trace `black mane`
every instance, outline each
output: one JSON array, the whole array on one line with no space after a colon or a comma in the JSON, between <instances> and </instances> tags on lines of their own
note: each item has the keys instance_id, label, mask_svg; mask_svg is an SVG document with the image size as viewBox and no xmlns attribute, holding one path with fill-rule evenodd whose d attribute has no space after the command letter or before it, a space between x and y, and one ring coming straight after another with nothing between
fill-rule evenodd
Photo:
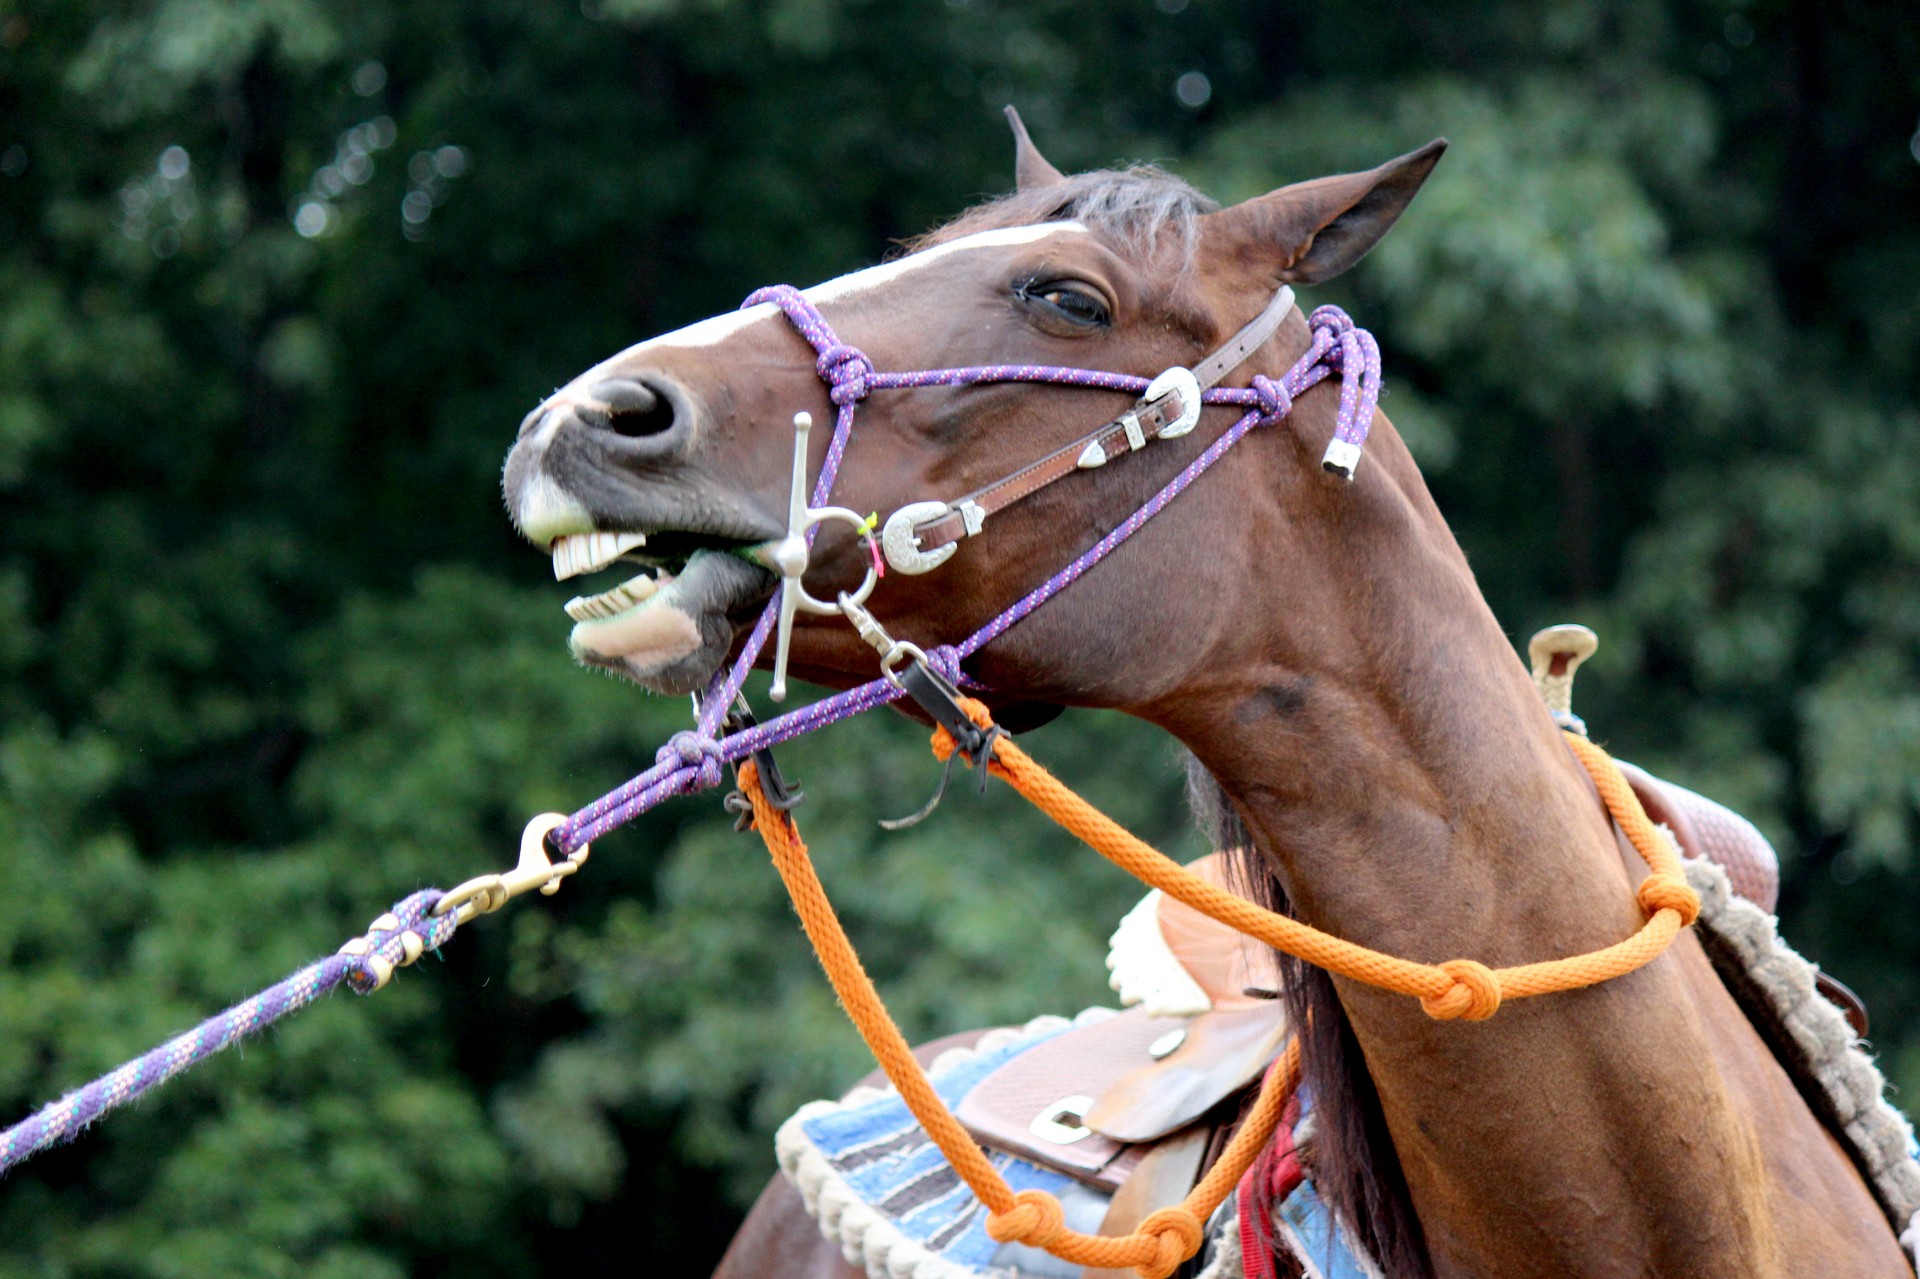
<instances>
[{"instance_id":1,"label":"black mane","mask_svg":"<svg viewBox=\"0 0 1920 1279\"><path fill-rule=\"evenodd\" d=\"M1380 1264L1387 1279L1429 1279L1432 1273L1423 1237L1373 1083L1330 975L1325 970L1276 953L1288 1018L1301 1042L1303 1079L1315 1097L1313 1135L1301 1151L1318 1195ZM1250 833L1215 778L1193 756L1187 756L1188 798L1197 821L1215 849L1228 851L1231 885L1242 895L1277 913L1292 914L1285 890L1252 842Z\"/></svg>"}]
</instances>

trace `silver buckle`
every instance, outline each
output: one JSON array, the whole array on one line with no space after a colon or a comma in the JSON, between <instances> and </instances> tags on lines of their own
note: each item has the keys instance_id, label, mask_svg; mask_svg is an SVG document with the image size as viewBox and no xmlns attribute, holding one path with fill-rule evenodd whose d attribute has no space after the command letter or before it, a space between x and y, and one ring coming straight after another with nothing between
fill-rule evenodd
<instances>
[{"instance_id":1,"label":"silver buckle","mask_svg":"<svg viewBox=\"0 0 1920 1279\"><path fill-rule=\"evenodd\" d=\"M1151 382L1142 397L1142 403L1152 402L1174 392L1179 394L1182 410L1180 416L1160 429L1157 438L1166 439L1178 438L1190 432L1198 422L1202 407L1202 392L1196 375L1186 367L1174 366L1164 371Z\"/></svg>"},{"instance_id":2,"label":"silver buckle","mask_svg":"<svg viewBox=\"0 0 1920 1279\"><path fill-rule=\"evenodd\" d=\"M903 506L888 516L881 533L881 546L888 564L902 575L919 575L928 572L946 562L957 551L957 542L929 551L921 550L915 528L947 515L952 509L948 503L941 501L920 501Z\"/></svg>"}]
</instances>

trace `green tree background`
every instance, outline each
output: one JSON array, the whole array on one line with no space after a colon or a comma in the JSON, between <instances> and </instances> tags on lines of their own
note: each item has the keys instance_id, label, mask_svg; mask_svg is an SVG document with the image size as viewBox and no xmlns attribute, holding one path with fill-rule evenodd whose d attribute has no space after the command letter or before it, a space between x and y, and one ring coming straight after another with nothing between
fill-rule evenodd
<instances>
[{"instance_id":1,"label":"green tree background","mask_svg":"<svg viewBox=\"0 0 1920 1279\"><path fill-rule=\"evenodd\" d=\"M0 1104L5 1122L339 943L401 894L505 863L527 813L575 806L643 766L685 710L569 666L558 590L500 513L496 476L514 424L544 392L633 339L727 308L757 284L836 275L1012 180L1000 104L1013 100L1062 168L1156 157L1226 200L1385 158L1442 133L1455 145L1408 219L1354 275L1325 290L1381 336L1399 422L1514 637L1570 616L1603 632L1581 707L1617 751L1751 813L1783 849L1787 934L1872 1001L1882 1062L1909 1092L1920 1084L1920 876L1909 859L1920 801L1920 426L1914 407L1920 316L1920 11L1892 0L1399 0L1358 9L1220 0L344 0L0 0ZM369 1002L338 996L0 1182L0 1278L351 1275L704 1273L771 1165L770 1128L866 1068L763 863L709 798L672 803L604 843L567 891L488 922ZM826 875L895 1008L922 1035L1101 1000L1103 936L1137 891L1001 795L956 797L924 827L883 837L871 819L916 804L933 777L917 728L879 717L789 749ZM1035 751L1143 835L1193 852L1170 746L1116 717L1072 716L1035 737Z\"/></svg>"}]
</instances>

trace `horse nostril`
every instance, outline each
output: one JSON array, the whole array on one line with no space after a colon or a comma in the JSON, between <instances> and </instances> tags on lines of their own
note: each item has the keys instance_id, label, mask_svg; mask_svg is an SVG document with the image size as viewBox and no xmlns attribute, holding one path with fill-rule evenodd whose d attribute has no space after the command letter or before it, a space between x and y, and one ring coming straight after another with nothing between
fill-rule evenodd
<instances>
[{"instance_id":1,"label":"horse nostril","mask_svg":"<svg viewBox=\"0 0 1920 1279\"><path fill-rule=\"evenodd\" d=\"M579 415L591 425L610 430L627 438L642 438L666 434L676 426L676 412L672 400L666 395L640 382L627 379L617 379L600 383L591 388L590 395L604 406L604 410L583 409Z\"/></svg>"}]
</instances>

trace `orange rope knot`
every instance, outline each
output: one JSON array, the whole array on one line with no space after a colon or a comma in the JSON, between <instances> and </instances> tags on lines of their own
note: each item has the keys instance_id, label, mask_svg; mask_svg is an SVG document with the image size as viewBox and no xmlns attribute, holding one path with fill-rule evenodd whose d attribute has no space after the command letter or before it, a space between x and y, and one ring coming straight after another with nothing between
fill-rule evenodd
<instances>
[{"instance_id":1,"label":"orange rope knot","mask_svg":"<svg viewBox=\"0 0 1920 1279\"><path fill-rule=\"evenodd\" d=\"M1453 959L1436 966L1453 979L1452 984L1441 994L1420 999L1422 1008L1431 1018L1438 1020L1464 1019L1477 1021L1491 1018L1499 1009L1502 999L1502 988L1497 974L1483 963L1469 959Z\"/></svg>"},{"instance_id":2,"label":"orange rope knot","mask_svg":"<svg viewBox=\"0 0 1920 1279\"><path fill-rule=\"evenodd\" d=\"M1682 927L1692 925L1700 913L1701 903L1698 893L1678 874L1657 872L1648 876L1639 886L1636 893L1637 900L1643 911L1650 917L1662 909L1670 909L1678 913Z\"/></svg>"},{"instance_id":3,"label":"orange rope knot","mask_svg":"<svg viewBox=\"0 0 1920 1279\"><path fill-rule=\"evenodd\" d=\"M1029 1188L1016 1192L1012 1206L1003 1212L989 1213L985 1230L994 1241L1019 1243L1044 1249L1065 1231L1064 1210L1058 1198L1044 1190Z\"/></svg>"},{"instance_id":4,"label":"orange rope knot","mask_svg":"<svg viewBox=\"0 0 1920 1279\"><path fill-rule=\"evenodd\" d=\"M1150 1236L1155 1240L1156 1250L1152 1259L1135 1267L1144 1279L1166 1279L1185 1261L1196 1254L1204 1241L1204 1228L1195 1213L1183 1205L1174 1205L1157 1210L1144 1219L1136 1229L1136 1234Z\"/></svg>"}]
</instances>

